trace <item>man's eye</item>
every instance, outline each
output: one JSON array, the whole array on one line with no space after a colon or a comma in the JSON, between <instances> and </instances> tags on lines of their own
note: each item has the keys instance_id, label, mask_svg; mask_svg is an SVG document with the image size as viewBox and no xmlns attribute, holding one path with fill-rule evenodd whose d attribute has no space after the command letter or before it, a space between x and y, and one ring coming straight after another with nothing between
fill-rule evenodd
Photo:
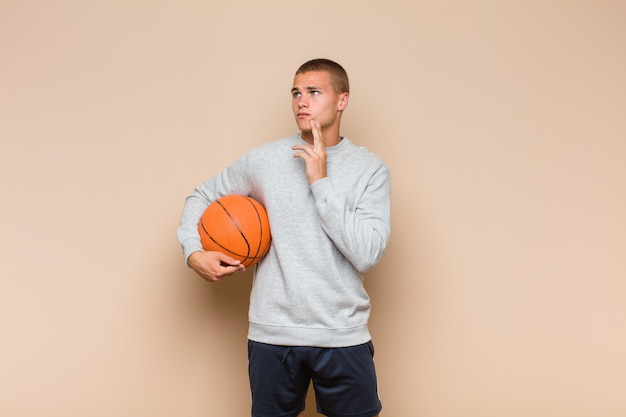
<instances>
[{"instance_id":1,"label":"man's eye","mask_svg":"<svg viewBox=\"0 0 626 417\"><path fill-rule=\"evenodd\" d=\"M292 95L292 97L297 98L301 96L301 93L299 92L293 92Z\"/></svg>"}]
</instances>

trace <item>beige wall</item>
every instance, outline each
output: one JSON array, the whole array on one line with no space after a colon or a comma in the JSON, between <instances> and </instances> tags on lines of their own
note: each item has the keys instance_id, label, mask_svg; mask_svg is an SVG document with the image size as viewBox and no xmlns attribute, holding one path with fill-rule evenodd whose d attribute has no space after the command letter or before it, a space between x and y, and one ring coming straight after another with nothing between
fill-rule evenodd
<instances>
[{"instance_id":1,"label":"beige wall","mask_svg":"<svg viewBox=\"0 0 626 417\"><path fill-rule=\"evenodd\" d=\"M251 146L295 132L288 103L293 71L303 60L321 56L336 59L350 71L353 92L342 132L386 158L393 175L393 234L385 259L365 279L374 304L372 323L381 391L386 417L621 417L626 415L626 224L626 3L617 1L434 2L294 1L1 1L0 5L0 181L2 193L0 264L0 415L16 417L246 416L249 408L245 338L250 273L216 285L207 284L185 268L175 232L184 197L197 185Z\"/></svg>"}]
</instances>

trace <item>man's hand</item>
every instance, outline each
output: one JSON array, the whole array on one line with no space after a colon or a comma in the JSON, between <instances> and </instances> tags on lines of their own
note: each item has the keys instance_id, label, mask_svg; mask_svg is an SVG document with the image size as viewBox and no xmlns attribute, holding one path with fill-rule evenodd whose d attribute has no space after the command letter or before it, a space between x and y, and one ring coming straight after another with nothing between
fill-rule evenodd
<instances>
[{"instance_id":1,"label":"man's hand","mask_svg":"<svg viewBox=\"0 0 626 417\"><path fill-rule=\"evenodd\" d=\"M191 254L188 259L188 264L196 273L209 282L216 282L240 271L245 270L245 266L238 260L236 260L220 252L212 251L198 251Z\"/></svg>"},{"instance_id":2,"label":"man's hand","mask_svg":"<svg viewBox=\"0 0 626 417\"><path fill-rule=\"evenodd\" d=\"M322 137L321 124L311 119L310 123L314 141L313 145L305 144L299 145L295 145L291 148L294 150L300 150L292 156L297 158L301 158L305 161L307 181L312 185L315 182L326 177L327 159L323 136Z\"/></svg>"}]
</instances>

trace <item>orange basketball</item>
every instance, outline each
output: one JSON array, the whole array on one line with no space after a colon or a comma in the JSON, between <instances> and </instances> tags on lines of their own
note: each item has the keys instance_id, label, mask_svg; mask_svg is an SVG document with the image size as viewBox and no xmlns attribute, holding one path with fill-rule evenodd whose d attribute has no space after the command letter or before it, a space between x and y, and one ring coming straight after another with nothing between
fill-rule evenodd
<instances>
[{"instance_id":1,"label":"orange basketball","mask_svg":"<svg viewBox=\"0 0 626 417\"><path fill-rule=\"evenodd\" d=\"M268 252L271 242L271 237L269 223L265 208L253 198L241 195L227 195L210 204L201 217L198 228L203 248L207 251L218 251L241 261L244 266L249 267L260 261Z\"/></svg>"}]
</instances>

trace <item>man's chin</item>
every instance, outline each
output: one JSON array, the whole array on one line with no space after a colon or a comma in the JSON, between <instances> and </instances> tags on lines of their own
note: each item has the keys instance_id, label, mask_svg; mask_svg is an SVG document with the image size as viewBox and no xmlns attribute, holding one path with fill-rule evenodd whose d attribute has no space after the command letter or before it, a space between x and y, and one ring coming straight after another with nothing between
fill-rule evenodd
<instances>
[{"instance_id":1,"label":"man's chin","mask_svg":"<svg viewBox=\"0 0 626 417\"><path fill-rule=\"evenodd\" d=\"M298 127L301 132L311 132L312 130L308 122L307 122L300 120L297 122Z\"/></svg>"}]
</instances>

